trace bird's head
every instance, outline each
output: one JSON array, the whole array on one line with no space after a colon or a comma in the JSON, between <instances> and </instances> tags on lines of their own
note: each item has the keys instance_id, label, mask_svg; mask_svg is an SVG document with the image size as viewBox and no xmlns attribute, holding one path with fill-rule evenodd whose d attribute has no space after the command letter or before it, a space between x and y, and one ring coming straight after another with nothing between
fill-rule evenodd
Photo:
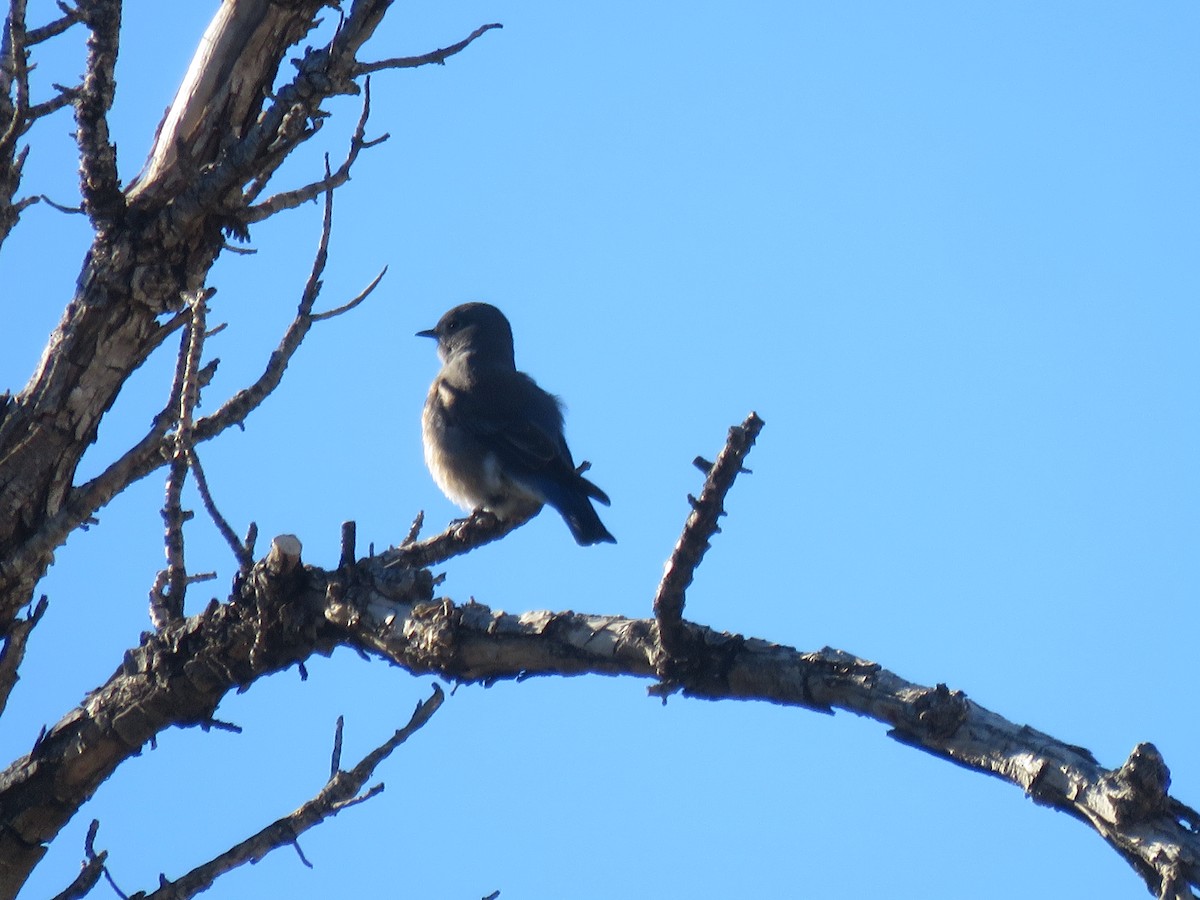
<instances>
[{"instance_id":1,"label":"bird's head","mask_svg":"<svg viewBox=\"0 0 1200 900\"><path fill-rule=\"evenodd\" d=\"M417 336L435 338L438 343L438 354L444 365L462 357L471 357L470 362L478 367L515 368L512 331L508 320L500 310L488 303L472 302L455 307L444 314L434 328L417 332Z\"/></svg>"}]
</instances>

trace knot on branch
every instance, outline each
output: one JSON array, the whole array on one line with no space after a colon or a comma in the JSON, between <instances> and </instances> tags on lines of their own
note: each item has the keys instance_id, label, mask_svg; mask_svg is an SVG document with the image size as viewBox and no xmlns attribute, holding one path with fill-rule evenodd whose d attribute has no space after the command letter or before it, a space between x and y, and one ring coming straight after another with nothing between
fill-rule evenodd
<instances>
[{"instance_id":1,"label":"knot on branch","mask_svg":"<svg viewBox=\"0 0 1200 900\"><path fill-rule=\"evenodd\" d=\"M414 605L405 634L410 646L406 661L414 673L425 671L453 671L460 627L462 620L462 611L449 598L440 598L431 602Z\"/></svg>"},{"instance_id":2,"label":"knot on branch","mask_svg":"<svg viewBox=\"0 0 1200 900\"><path fill-rule=\"evenodd\" d=\"M1109 772L1102 780L1100 787L1108 796L1114 820L1119 826L1150 819L1166 812L1170 782L1170 772L1161 754L1153 744L1144 741L1135 747L1126 761L1120 768Z\"/></svg>"},{"instance_id":3,"label":"knot on branch","mask_svg":"<svg viewBox=\"0 0 1200 900\"><path fill-rule=\"evenodd\" d=\"M934 689L926 691L913 702L918 721L923 730L933 737L943 739L951 737L965 721L968 711L968 700L963 692L956 690L952 691L943 683L938 683Z\"/></svg>"}]
</instances>

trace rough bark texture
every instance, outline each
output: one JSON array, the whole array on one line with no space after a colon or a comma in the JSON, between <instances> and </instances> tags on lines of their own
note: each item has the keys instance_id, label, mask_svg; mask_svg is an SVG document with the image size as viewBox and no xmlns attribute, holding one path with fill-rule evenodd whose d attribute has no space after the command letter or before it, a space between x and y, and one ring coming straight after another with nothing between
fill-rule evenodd
<instances>
[{"instance_id":1,"label":"rough bark texture","mask_svg":"<svg viewBox=\"0 0 1200 900\"><path fill-rule=\"evenodd\" d=\"M227 80L198 76L167 125L159 136L158 147L187 148L187 159L157 149L137 188L127 196L120 192L105 117L113 96L120 4L98 0L79 6L90 31L88 73L76 103L83 196L97 233L72 298L30 382L0 408L0 458L5 466L0 491L0 636L7 635L19 609L28 603L56 548L95 508L70 509L75 468L126 379L179 323L158 321L183 307L182 293L200 289L229 229L239 231L247 203L242 187L255 178L266 178L290 150L310 135L321 101L334 93L356 90L348 78L355 52L375 25L358 24L356 44L338 36L334 50L309 53L292 82L275 92L272 102L264 107L285 49L310 29L322 2L269 3L264 0L232 0L222 5L201 55L204 71L219 71ZM374 24L388 3L355 4L362 19ZM250 39L259 53L242 52Z\"/></svg>"},{"instance_id":2,"label":"rough bark texture","mask_svg":"<svg viewBox=\"0 0 1200 900\"><path fill-rule=\"evenodd\" d=\"M417 674L434 673L456 682L489 682L540 675L596 674L657 679L664 656L655 620L540 611L515 615L433 597L429 570L387 567L383 558L328 572L269 557L245 579L234 599L147 637L106 684L51 729L29 753L0 775L0 895L12 894L41 856L41 842L49 841L116 767L165 727L205 724L226 692L343 643L359 647ZM895 739L1018 786L1039 804L1052 806L1090 825L1134 866L1159 896L1185 897L1200 880L1200 844L1196 814L1167 794L1170 774L1152 746L1143 744L1116 770L1103 767L1085 750L999 716L942 685L931 687L911 683L871 662L832 649L810 652L684 622L692 655L686 674L676 673L672 688L697 698L755 700L822 711L847 710L888 725Z\"/></svg>"}]
</instances>

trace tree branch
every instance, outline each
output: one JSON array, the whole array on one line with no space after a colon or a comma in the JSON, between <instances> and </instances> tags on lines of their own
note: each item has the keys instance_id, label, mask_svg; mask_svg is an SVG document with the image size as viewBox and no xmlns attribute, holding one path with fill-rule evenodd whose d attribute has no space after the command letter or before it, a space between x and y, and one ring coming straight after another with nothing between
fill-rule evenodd
<instances>
[{"instance_id":1,"label":"tree branch","mask_svg":"<svg viewBox=\"0 0 1200 900\"><path fill-rule=\"evenodd\" d=\"M207 301L214 291L195 291L188 299L191 319L185 330L172 392L179 400L173 451L168 474L162 515L165 526L165 544L167 568L159 574L150 593L150 616L155 628L161 628L169 622L182 618L188 580L184 551L183 525L193 514L182 509L182 492L193 448L194 410L199 401L201 368L200 363L207 331Z\"/></svg>"},{"instance_id":2,"label":"tree branch","mask_svg":"<svg viewBox=\"0 0 1200 900\"><path fill-rule=\"evenodd\" d=\"M47 597L43 595L27 617L16 622L5 638L3 647L0 651L0 716L5 711L9 697L19 678L18 670L23 660L29 635L45 613L48 605Z\"/></svg>"},{"instance_id":3,"label":"tree branch","mask_svg":"<svg viewBox=\"0 0 1200 900\"><path fill-rule=\"evenodd\" d=\"M80 176L84 207L98 232L104 234L124 212L125 200L120 190L115 148L110 139L107 116L115 95L115 68L118 51L122 8L121 0L81 0L78 13L89 30L87 70L76 101L77 140L81 155Z\"/></svg>"},{"instance_id":4,"label":"tree branch","mask_svg":"<svg viewBox=\"0 0 1200 900\"><path fill-rule=\"evenodd\" d=\"M94 888L102 874L106 873L105 865L108 851L95 852L94 843L99 825L99 820L93 820L85 838L85 860L77 877L61 892L52 900L78 900L86 895Z\"/></svg>"},{"instance_id":5,"label":"tree branch","mask_svg":"<svg viewBox=\"0 0 1200 900\"><path fill-rule=\"evenodd\" d=\"M365 137L365 130L370 112L370 78L364 84L362 110L346 157L336 172L330 174L326 157L326 174L323 179L296 190L276 194L258 205L249 206L243 217L244 222L249 223L261 221L282 210L295 208L349 181L351 168L362 150L379 145L389 139L390 135L386 133L377 139L368 141ZM245 194L245 202L250 204L265 187L269 178L269 172L257 178Z\"/></svg>"},{"instance_id":6,"label":"tree branch","mask_svg":"<svg viewBox=\"0 0 1200 900\"><path fill-rule=\"evenodd\" d=\"M257 863L273 850L288 846L298 847L297 840L301 834L345 809L369 799L383 790L383 784L377 785L365 793L359 794L378 765L410 737L427 723L443 702L444 695L440 687L434 685L433 696L419 703L408 723L368 754L349 771L334 770L329 780L317 795L292 813L278 820L177 880L164 882L158 889L144 896L144 900L185 900L211 887L218 877L246 863Z\"/></svg>"},{"instance_id":7,"label":"tree branch","mask_svg":"<svg viewBox=\"0 0 1200 900\"><path fill-rule=\"evenodd\" d=\"M394 58L371 63L359 63L354 70L354 76L366 74L386 69L413 68L430 64L444 65L447 58L460 52L489 30L503 28L502 23L490 23L479 27L463 40L448 47L433 51L419 56Z\"/></svg>"},{"instance_id":8,"label":"tree branch","mask_svg":"<svg viewBox=\"0 0 1200 900\"><path fill-rule=\"evenodd\" d=\"M68 715L0 778L0 888L24 879L36 848L49 839L119 763L163 728L208 721L224 692L344 643L379 655L416 674L432 672L458 682L490 682L540 675L605 674L657 679L663 662L656 620L552 612L502 613L473 602L434 601L429 570L386 566L383 557L359 561L351 570L324 571L300 565L298 541L280 538L240 586L236 602L211 605L203 614L173 623L127 655L126 664L78 710ZM1088 824L1135 867L1157 895L1181 898L1200 883L1200 836L1194 828L1198 814L1166 793L1167 770L1150 746L1140 746L1125 766L1103 768L1087 751L1007 720L942 685L927 687L910 682L876 664L833 649L808 652L684 622L695 659L678 683L684 697L755 700L828 712L841 708L889 725L891 737L962 766L998 777L1022 789L1040 804L1052 806Z\"/></svg>"},{"instance_id":9,"label":"tree branch","mask_svg":"<svg viewBox=\"0 0 1200 900\"><path fill-rule=\"evenodd\" d=\"M719 531L718 520L725 515L724 499L740 472L744 472L743 463L765 423L752 411L741 426L730 427L726 443L714 465L698 457L694 462L707 476L699 499L687 496L692 508L680 537L668 561L653 601L653 608L664 653L663 686L667 691L681 668L686 668L689 656L688 633L682 622L685 594L713 536Z\"/></svg>"}]
</instances>

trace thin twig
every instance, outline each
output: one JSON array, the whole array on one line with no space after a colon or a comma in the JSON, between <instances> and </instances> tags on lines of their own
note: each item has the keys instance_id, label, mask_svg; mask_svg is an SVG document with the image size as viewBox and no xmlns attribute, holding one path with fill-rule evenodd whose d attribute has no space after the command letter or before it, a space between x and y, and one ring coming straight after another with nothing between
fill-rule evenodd
<instances>
[{"instance_id":1,"label":"thin twig","mask_svg":"<svg viewBox=\"0 0 1200 900\"><path fill-rule=\"evenodd\" d=\"M446 59L460 52L489 30L504 28L501 23L491 23L479 27L463 40L453 45L418 56L394 58L371 63L360 63L354 69L354 75L357 76L385 69L413 68L430 64L444 64Z\"/></svg>"},{"instance_id":2,"label":"thin twig","mask_svg":"<svg viewBox=\"0 0 1200 900\"><path fill-rule=\"evenodd\" d=\"M248 224L261 221L282 210L293 209L320 196L327 191L341 186L350 180L351 169L361 151L381 144L391 137L387 133L373 140L366 140L365 131L369 117L371 99L370 78L366 78L362 108L346 157L336 172L330 173L327 160L325 177L301 188L276 194L259 204L250 206L243 215L243 220ZM257 177L246 190L243 200L250 205L267 185L273 169Z\"/></svg>"},{"instance_id":3,"label":"thin twig","mask_svg":"<svg viewBox=\"0 0 1200 900\"><path fill-rule=\"evenodd\" d=\"M80 206L69 206L58 203L45 194L39 195L41 202L44 202L54 209L65 214L78 215L84 214L84 209Z\"/></svg>"},{"instance_id":4,"label":"thin twig","mask_svg":"<svg viewBox=\"0 0 1200 900\"><path fill-rule=\"evenodd\" d=\"M444 692L435 684L432 697L418 704L408 723L367 755L350 771L334 770L329 780L318 794L294 812L280 819L173 882L165 882L156 890L147 895L143 900L181 900L192 897L211 886L219 876L246 863L256 863L273 850L291 845L299 851L297 840L300 835L326 819L379 793L383 785L377 785L360 794L377 766L413 734L426 724L444 700Z\"/></svg>"},{"instance_id":5,"label":"thin twig","mask_svg":"<svg viewBox=\"0 0 1200 900\"><path fill-rule=\"evenodd\" d=\"M344 717L340 714L336 721L334 742L331 757L330 779L334 778L341 767L341 758L343 743Z\"/></svg>"},{"instance_id":6,"label":"thin twig","mask_svg":"<svg viewBox=\"0 0 1200 900\"><path fill-rule=\"evenodd\" d=\"M254 561L252 553L239 539L228 522L217 508L209 487L206 476L194 446L188 448L188 461L203 505L222 536L230 547L238 563L239 571L244 574L252 568Z\"/></svg>"},{"instance_id":7,"label":"thin twig","mask_svg":"<svg viewBox=\"0 0 1200 900\"><path fill-rule=\"evenodd\" d=\"M26 37L27 46L32 46L56 36L64 32L73 25L82 20L80 13L60 0L57 4L58 8L63 12L63 16L43 26L29 31Z\"/></svg>"},{"instance_id":8,"label":"thin twig","mask_svg":"<svg viewBox=\"0 0 1200 900\"><path fill-rule=\"evenodd\" d=\"M237 393L212 414L196 422L195 437L197 442L208 440L232 425L239 424L278 386L289 363L314 323L337 312L314 314L312 310L322 286L321 278L328 258L328 247L331 236L334 191L326 190L321 234L310 272L299 302L296 316L288 327L279 346L272 354L263 373L253 384ZM382 272L364 292L347 306L358 305L378 282Z\"/></svg>"},{"instance_id":9,"label":"thin twig","mask_svg":"<svg viewBox=\"0 0 1200 900\"><path fill-rule=\"evenodd\" d=\"M417 514L411 524L407 534L400 544L401 547L408 547L415 543L423 526L425 514L423 510L417 512Z\"/></svg>"},{"instance_id":10,"label":"thin twig","mask_svg":"<svg viewBox=\"0 0 1200 900\"><path fill-rule=\"evenodd\" d=\"M0 161L12 158L17 141L28 127L29 92L25 21L26 0L11 0L3 42L3 51L0 55L0 69L3 73L3 92L6 96L10 91L9 82L15 85L11 118L0 137Z\"/></svg>"},{"instance_id":11,"label":"thin twig","mask_svg":"<svg viewBox=\"0 0 1200 900\"><path fill-rule=\"evenodd\" d=\"M183 525L192 515L182 509L182 492L193 444L194 411L199 399L201 360L206 332L207 300L213 295L213 291L197 291L189 297L191 319L186 328L177 364L172 394L178 394L178 410L173 452L165 491L166 495L162 514L166 528L165 546L167 565L165 582L156 577L151 603L151 618L157 629L182 616L187 586L199 578L188 578L184 553Z\"/></svg>"},{"instance_id":12,"label":"thin twig","mask_svg":"<svg viewBox=\"0 0 1200 900\"><path fill-rule=\"evenodd\" d=\"M105 862L107 858L107 851L95 852L94 842L99 826L99 820L93 820L84 839L85 859L77 878L52 900L79 900L92 890L105 870Z\"/></svg>"},{"instance_id":13,"label":"thin twig","mask_svg":"<svg viewBox=\"0 0 1200 900\"><path fill-rule=\"evenodd\" d=\"M350 301L338 307L324 312L312 314L311 319L314 322L322 321L336 317L352 310L366 300L379 284L388 271L388 266L385 265L378 275L357 295Z\"/></svg>"},{"instance_id":14,"label":"thin twig","mask_svg":"<svg viewBox=\"0 0 1200 900\"><path fill-rule=\"evenodd\" d=\"M79 88L64 88L60 86L58 94L50 99L34 105L29 108L27 119L31 122L46 116L74 102L79 92Z\"/></svg>"},{"instance_id":15,"label":"thin twig","mask_svg":"<svg viewBox=\"0 0 1200 900\"><path fill-rule=\"evenodd\" d=\"M476 510L465 519L453 521L444 532L420 542L410 543L406 540L398 547L387 550L381 556L385 568L405 567L410 568L427 568L499 539L527 522L530 517L502 520L486 510Z\"/></svg>"}]
</instances>

